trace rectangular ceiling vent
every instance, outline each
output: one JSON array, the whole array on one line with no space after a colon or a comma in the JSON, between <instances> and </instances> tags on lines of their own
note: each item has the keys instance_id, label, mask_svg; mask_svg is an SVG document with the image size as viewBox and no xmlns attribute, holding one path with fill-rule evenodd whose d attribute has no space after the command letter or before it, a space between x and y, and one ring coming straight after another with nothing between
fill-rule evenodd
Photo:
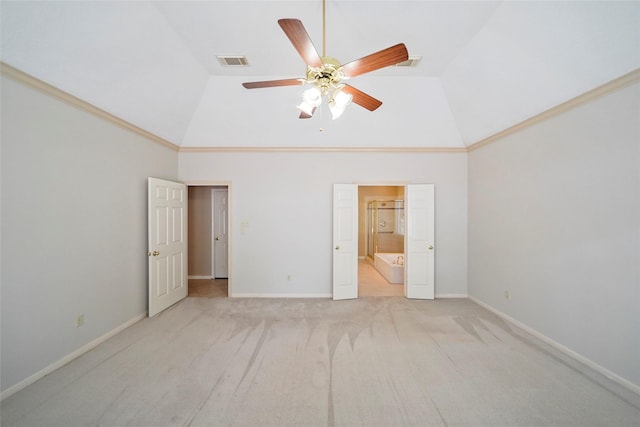
<instances>
[{"instance_id":1,"label":"rectangular ceiling vent","mask_svg":"<svg viewBox=\"0 0 640 427\"><path fill-rule=\"evenodd\" d=\"M421 60L421 57L408 57L410 58L406 61L401 62L395 65L398 67L417 67Z\"/></svg>"},{"instance_id":2,"label":"rectangular ceiling vent","mask_svg":"<svg viewBox=\"0 0 640 427\"><path fill-rule=\"evenodd\" d=\"M247 60L245 56L239 55L230 56L226 55L217 56L218 59L223 66L238 67L243 67L249 65Z\"/></svg>"}]
</instances>

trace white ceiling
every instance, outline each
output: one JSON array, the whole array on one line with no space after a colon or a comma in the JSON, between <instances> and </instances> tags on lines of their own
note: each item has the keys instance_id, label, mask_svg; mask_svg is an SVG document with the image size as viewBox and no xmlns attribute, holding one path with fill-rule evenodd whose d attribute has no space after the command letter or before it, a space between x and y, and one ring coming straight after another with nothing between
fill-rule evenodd
<instances>
[{"instance_id":1,"label":"white ceiling","mask_svg":"<svg viewBox=\"0 0 640 427\"><path fill-rule=\"evenodd\" d=\"M335 122L323 108L311 120L299 120L297 108L303 86L247 90L240 83L248 81L303 77L306 67L276 22L281 18L300 18L322 55L322 0L279 1L0 1L2 61L182 147L465 147L640 67L640 2L534 1L530 2L448 1L386 1L326 0L326 54L345 63L403 41L411 55L423 57L417 68L390 67L354 78L349 83L384 102L374 113L354 104ZM223 67L216 55L246 55L250 64L248 68Z\"/></svg>"}]
</instances>

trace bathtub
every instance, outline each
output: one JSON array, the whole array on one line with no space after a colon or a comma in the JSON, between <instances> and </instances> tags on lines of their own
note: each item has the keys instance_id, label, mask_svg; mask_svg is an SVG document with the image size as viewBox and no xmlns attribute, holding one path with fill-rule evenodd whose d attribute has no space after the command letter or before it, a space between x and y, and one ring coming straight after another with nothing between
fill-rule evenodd
<instances>
[{"instance_id":1,"label":"bathtub","mask_svg":"<svg viewBox=\"0 0 640 427\"><path fill-rule=\"evenodd\" d=\"M374 266L378 272L380 272L387 281L394 284L404 284L404 253L376 253L374 257Z\"/></svg>"}]
</instances>

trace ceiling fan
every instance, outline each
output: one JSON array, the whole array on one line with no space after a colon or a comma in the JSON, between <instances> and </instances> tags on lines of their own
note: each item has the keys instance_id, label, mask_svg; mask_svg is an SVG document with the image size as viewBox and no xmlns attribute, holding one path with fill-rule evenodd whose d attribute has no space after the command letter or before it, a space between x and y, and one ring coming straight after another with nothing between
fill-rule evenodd
<instances>
[{"instance_id":1,"label":"ceiling fan","mask_svg":"<svg viewBox=\"0 0 640 427\"><path fill-rule=\"evenodd\" d=\"M311 88L303 91L303 101L297 108L301 110L300 119L311 118L316 110L321 105L323 96L328 96L328 105L334 119L338 118L352 101L370 111L374 111L382 105L381 101L359 90L343 81L353 77L408 60L408 52L405 45L401 43L387 48L353 61L343 64L334 58L326 56L324 50L325 30L325 4L323 0L323 56L319 55L301 21L297 19L279 19L278 23L297 51L307 66L306 78L297 78L243 83L244 88L250 89L310 84Z\"/></svg>"}]
</instances>

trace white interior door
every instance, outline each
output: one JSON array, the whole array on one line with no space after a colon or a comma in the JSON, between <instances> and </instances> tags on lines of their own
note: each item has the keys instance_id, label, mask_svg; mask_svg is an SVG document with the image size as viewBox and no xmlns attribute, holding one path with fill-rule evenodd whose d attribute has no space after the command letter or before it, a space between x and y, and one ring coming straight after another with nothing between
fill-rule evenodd
<instances>
[{"instance_id":1,"label":"white interior door","mask_svg":"<svg viewBox=\"0 0 640 427\"><path fill-rule=\"evenodd\" d=\"M333 213L333 300L353 299L358 297L358 186L353 184L334 184Z\"/></svg>"},{"instance_id":2,"label":"white interior door","mask_svg":"<svg viewBox=\"0 0 640 427\"><path fill-rule=\"evenodd\" d=\"M410 184L405 187L405 219L406 223L405 246L405 294L407 298L424 299L434 299L435 290L434 285L434 184Z\"/></svg>"},{"instance_id":3,"label":"white interior door","mask_svg":"<svg viewBox=\"0 0 640 427\"><path fill-rule=\"evenodd\" d=\"M153 316L186 297L188 292L187 277L187 188L184 184L153 178L148 178L148 244L149 266L149 288L148 313L149 317Z\"/></svg>"},{"instance_id":4,"label":"white interior door","mask_svg":"<svg viewBox=\"0 0 640 427\"><path fill-rule=\"evenodd\" d=\"M213 274L215 278L228 278L228 190L223 190L215 189L213 192L213 233L214 237L213 254L213 260L214 270Z\"/></svg>"}]
</instances>

